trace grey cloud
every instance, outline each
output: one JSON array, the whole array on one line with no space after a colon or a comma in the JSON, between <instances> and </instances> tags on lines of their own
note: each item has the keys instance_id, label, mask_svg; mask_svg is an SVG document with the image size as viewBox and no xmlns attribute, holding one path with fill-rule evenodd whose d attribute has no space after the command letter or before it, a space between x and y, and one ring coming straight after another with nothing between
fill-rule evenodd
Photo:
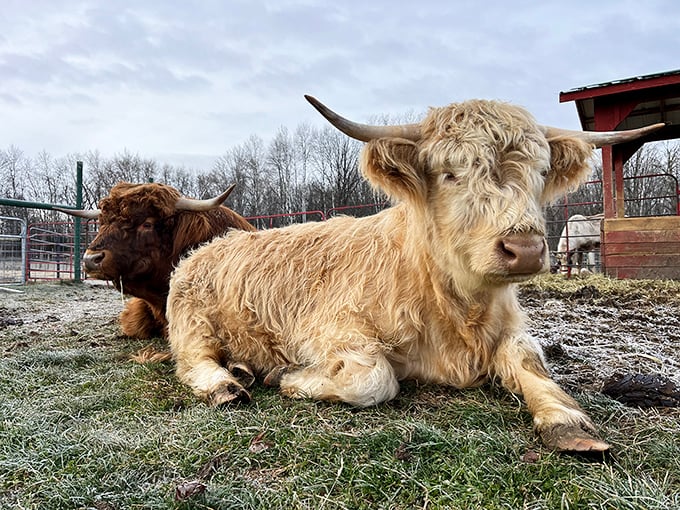
<instances>
[{"instance_id":1,"label":"grey cloud","mask_svg":"<svg viewBox=\"0 0 680 510\"><path fill-rule=\"evenodd\" d=\"M678 60L680 4L670 1L650 0L642 10L634 0L615 2L572 1L570 9L548 2L518 1L424 0L404 6L395 2L355 0L243 0L190 2L169 0L99 2L91 0L35 1L5 3L0 24L0 116L6 119L32 118L38 108L45 123L58 124L64 132L59 140L68 142L70 124L100 135L85 139L103 146L87 148L114 151L130 137L140 146L167 144L171 152L193 152L215 144L219 153L230 143L254 134L267 137L282 125L292 127L305 120L322 126L321 118L305 103L302 94L313 93L344 114L361 121L374 116L424 112L426 108L472 97L498 98L527 106L540 121L575 128L575 107L557 103L559 90L680 67ZM0 130L0 139L30 141L34 126L14 120L13 130ZM166 126L168 119L183 119L178 125ZM120 115L132 103L136 111Z\"/></svg>"}]
</instances>

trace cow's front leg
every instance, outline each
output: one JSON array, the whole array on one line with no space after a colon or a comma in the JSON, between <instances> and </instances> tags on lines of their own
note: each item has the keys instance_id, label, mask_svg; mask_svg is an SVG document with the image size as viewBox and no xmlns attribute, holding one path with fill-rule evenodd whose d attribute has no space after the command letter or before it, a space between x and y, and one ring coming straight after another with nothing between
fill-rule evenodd
<instances>
[{"instance_id":1,"label":"cow's front leg","mask_svg":"<svg viewBox=\"0 0 680 510\"><path fill-rule=\"evenodd\" d=\"M249 402L252 398L245 388L251 385L254 380L254 375L250 366L245 363L230 362L226 367L222 366L222 342L213 335L211 325L199 317L192 320L184 321L177 320L169 329L169 339L173 355L176 362L176 374L181 381L191 387L195 395L214 406L240 402Z\"/></svg>"},{"instance_id":2,"label":"cow's front leg","mask_svg":"<svg viewBox=\"0 0 680 510\"><path fill-rule=\"evenodd\" d=\"M545 365L540 347L534 339L527 335L520 335L506 339L499 347L494 358L492 370L493 375L500 377L502 384L511 391L523 395L529 410L533 417L534 428L546 446L559 451L586 452L602 452L611 448L607 443L597 438L595 428L589 418L574 399L565 393L550 377Z\"/></svg>"},{"instance_id":3,"label":"cow's front leg","mask_svg":"<svg viewBox=\"0 0 680 510\"><path fill-rule=\"evenodd\" d=\"M240 376L243 372L240 364L231 364L229 368L225 368L211 356L199 356L189 362L182 358L177 358L177 375L180 380L191 387L195 395L213 406L220 406L233 403L246 403L251 400L251 396L245 388L253 379L251 370L245 371L249 374L245 383ZM234 374L230 369L235 370Z\"/></svg>"}]
</instances>

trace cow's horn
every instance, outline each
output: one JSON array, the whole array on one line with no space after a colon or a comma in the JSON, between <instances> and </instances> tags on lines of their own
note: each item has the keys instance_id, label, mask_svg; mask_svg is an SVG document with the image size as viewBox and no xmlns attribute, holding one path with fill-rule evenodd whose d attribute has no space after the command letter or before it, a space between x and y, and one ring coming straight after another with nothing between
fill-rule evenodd
<instances>
[{"instance_id":1,"label":"cow's horn","mask_svg":"<svg viewBox=\"0 0 680 510\"><path fill-rule=\"evenodd\" d=\"M583 131L574 131L546 126L542 126L543 131L547 139L563 136L567 136L579 138L599 148L606 145L613 145L623 143L634 140L656 131L665 126L665 123L658 123L640 128L622 131L609 131L605 132Z\"/></svg>"},{"instance_id":2,"label":"cow's horn","mask_svg":"<svg viewBox=\"0 0 680 510\"><path fill-rule=\"evenodd\" d=\"M218 196L210 199L201 200L182 197L178 199L175 205L176 209L198 212L207 211L219 207L224 202L234 189L236 185L232 184L228 189Z\"/></svg>"},{"instance_id":3,"label":"cow's horn","mask_svg":"<svg viewBox=\"0 0 680 510\"><path fill-rule=\"evenodd\" d=\"M64 213L69 215L78 217L83 218L89 220L97 219L101 212L99 209L90 210L76 209L69 209L57 207L53 207L53 209Z\"/></svg>"},{"instance_id":4,"label":"cow's horn","mask_svg":"<svg viewBox=\"0 0 680 510\"><path fill-rule=\"evenodd\" d=\"M402 138L414 141L420 140L420 124L410 124L386 126L378 126L356 123L341 116L328 108L315 98L309 95L305 95L306 100L329 121L336 128L352 138L365 142L379 138Z\"/></svg>"}]
</instances>

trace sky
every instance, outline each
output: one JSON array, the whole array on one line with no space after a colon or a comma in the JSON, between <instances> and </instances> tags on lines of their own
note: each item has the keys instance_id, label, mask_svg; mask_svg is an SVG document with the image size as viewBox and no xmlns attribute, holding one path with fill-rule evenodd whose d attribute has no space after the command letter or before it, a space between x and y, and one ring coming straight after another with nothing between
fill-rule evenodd
<instances>
[{"instance_id":1,"label":"sky","mask_svg":"<svg viewBox=\"0 0 680 510\"><path fill-rule=\"evenodd\" d=\"M2 0L0 7L0 151L13 146L32 158L44 150L54 157L97 150L106 157L125 152L188 168L209 170L216 158L255 135L268 143L282 127L292 132L302 123L321 128L327 124L303 98L304 93L314 95L338 113L364 123L386 115L396 118L423 114L428 108L475 98L496 99L527 107L540 123L571 129L581 129L574 103L558 103L560 91L632 77L680 69L680 3L675 0L572 0L568 1L448 0L329 0L147 0Z\"/></svg>"}]
</instances>

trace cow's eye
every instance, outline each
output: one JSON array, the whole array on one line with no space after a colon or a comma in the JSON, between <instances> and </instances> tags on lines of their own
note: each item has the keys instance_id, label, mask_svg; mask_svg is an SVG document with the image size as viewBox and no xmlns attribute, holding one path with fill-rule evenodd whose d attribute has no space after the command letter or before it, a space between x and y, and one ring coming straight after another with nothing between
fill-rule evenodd
<instances>
[{"instance_id":1,"label":"cow's eye","mask_svg":"<svg viewBox=\"0 0 680 510\"><path fill-rule=\"evenodd\" d=\"M141 226L143 230L153 230L154 226L155 225L151 222L147 221L143 223L142 224Z\"/></svg>"},{"instance_id":2,"label":"cow's eye","mask_svg":"<svg viewBox=\"0 0 680 510\"><path fill-rule=\"evenodd\" d=\"M456 177L453 173L449 172L444 172L442 175L442 181L446 183L453 183L457 181Z\"/></svg>"}]
</instances>

